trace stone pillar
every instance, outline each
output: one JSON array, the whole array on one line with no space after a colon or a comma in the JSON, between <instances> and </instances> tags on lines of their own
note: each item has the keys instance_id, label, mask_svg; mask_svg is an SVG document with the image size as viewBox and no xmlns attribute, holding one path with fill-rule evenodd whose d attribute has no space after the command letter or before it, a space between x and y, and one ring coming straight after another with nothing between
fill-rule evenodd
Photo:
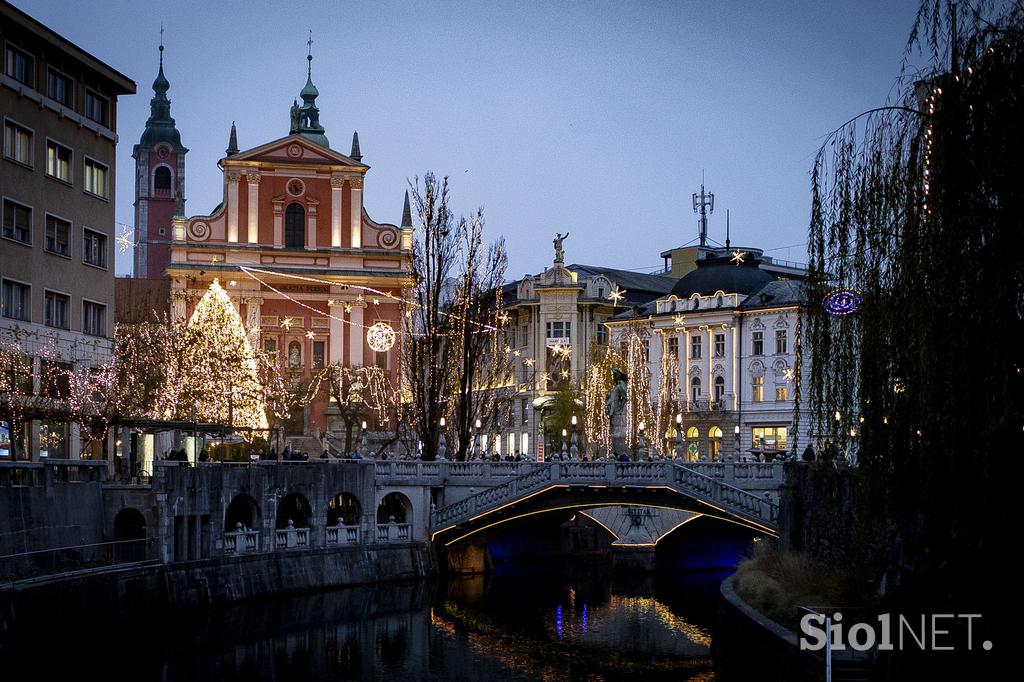
<instances>
[{"instance_id":1,"label":"stone pillar","mask_svg":"<svg viewBox=\"0 0 1024 682\"><path fill-rule=\"evenodd\" d=\"M331 316L329 320L329 336L328 363L344 363L344 335L346 326L342 320L344 313L344 301L333 300L333 304L329 309Z\"/></svg>"},{"instance_id":2,"label":"stone pillar","mask_svg":"<svg viewBox=\"0 0 1024 682\"><path fill-rule=\"evenodd\" d=\"M273 200L273 246L276 248L282 248L284 244L283 233L283 200Z\"/></svg>"},{"instance_id":3,"label":"stone pillar","mask_svg":"<svg viewBox=\"0 0 1024 682\"><path fill-rule=\"evenodd\" d=\"M31 461L36 462L40 461L39 451L40 449L40 420L32 420L28 422L28 454Z\"/></svg>"},{"instance_id":4,"label":"stone pillar","mask_svg":"<svg viewBox=\"0 0 1024 682\"><path fill-rule=\"evenodd\" d=\"M230 170L225 172L225 176L227 183L227 242L238 242L238 187L241 176L240 172L236 170Z\"/></svg>"},{"instance_id":5,"label":"stone pillar","mask_svg":"<svg viewBox=\"0 0 1024 682\"><path fill-rule=\"evenodd\" d=\"M306 242L306 248L314 251L317 247L317 215L319 202L314 199L307 199L306 213L307 217Z\"/></svg>"},{"instance_id":6,"label":"stone pillar","mask_svg":"<svg viewBox=\"0 0 1024 682\"><path fill-rule=\"evenodd\" d=\"M363 328L363 308L364 304L358 303L353 305L350 315L350 322L349 367L359 367L363 365L363 347L365 330Z\"/></svg>"},{"instance_id":7,"label":"stone pillar","mask_svg":"<svg viewBox=\"0 0 1024 682\"><path fill-rule=\"evenodd\" d=\"M362 176L349 178L351 203L350 226L351 248L361 248L362 224L361 218L362 208L362 198L363 180Z\"/></svg>"},{"instance_id":8,"label":"stone pillar","mask_svg":"<svg viewBox=\"0 0 1024 682\"><path fill-rule=\"evenodd\" d=\"M187 313L187 294L185 289L177 289L172 292L171 301L171 313L173 321L184 321Z\"/></svg>"},{"instance_id":9,"label":"stone pillar","mask_svg":"<svg viewBox=\"0 0 1024 682\"><path fill-rule=\"evenodd\" d=\"M262 298L255 297L242 299L246 304L246 326L247 334L250 344L254 351L260 352L259 344L261 327L261 312Z\"/></svg>"},{"instance_id":10,"label":"stone pillar","mask_svg":"<svg viewBox=\"0 0 1024 682\"><path fill-rule=\"evenodd\" d=\"M68 423L68 429L67 458L70 460L79 460L81 456L81 428L78 422L73 421Z\"/></svg>"},{"instance_id":11,"label":"stone pillar","mask_svg":"<svg viewBox=\"0 0 1024 682\"><path fill-rule=\"evenodd\" d=\"M247 215L247 239L248 243L253 244L258 243L258 214L259 184L261 177L260 172L247 172L248 190Z\"/></svg>"},{"instance_id":12,"label":"stone pillar","mask_svg":"<svg viewBox=\"0 0 1024 682\"><path fill-rule=\"evenodd\" d=\"M342 207L343 193L344 177L340 176L332 176L330 180L331 188L331 247L337 248L342 246Z\"/></svg>"}]
</instances>

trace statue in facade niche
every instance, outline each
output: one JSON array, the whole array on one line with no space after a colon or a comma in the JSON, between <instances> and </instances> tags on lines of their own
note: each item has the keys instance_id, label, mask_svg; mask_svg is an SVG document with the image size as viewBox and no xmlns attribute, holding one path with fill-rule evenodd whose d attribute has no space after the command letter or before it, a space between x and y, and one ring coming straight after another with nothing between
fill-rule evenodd
<instances>
[{"instance_id":1,"label":"statue in facade niche","mask_svg":"<svg viewBox=\"0 0 1024 682\"><path fill-rule=\"evenodd\" d=\"M563 241L569 236L568 231L566 234L556 233L556 237L553 241L555 252L555 263L564 263L564 250L562 246Z\"/></svg>"}]
</instances>

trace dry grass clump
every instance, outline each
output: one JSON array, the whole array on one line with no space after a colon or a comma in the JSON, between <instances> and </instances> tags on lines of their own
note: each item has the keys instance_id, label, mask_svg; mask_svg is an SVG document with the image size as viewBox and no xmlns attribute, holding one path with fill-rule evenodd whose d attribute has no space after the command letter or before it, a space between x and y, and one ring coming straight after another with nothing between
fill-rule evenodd
<instances>
[{"instance_id":1,"label":"dry grass clump","mask_svg":"<svg viewBox=\"0 0 1024 682\"><path fill-rule=\"evenodd\" d=\"M737 594L752 607L775 622L792 629L799 621L798 606L840 605L860 600L852 592L852 572L823 564L804 554L780 550L775 543L761 541L755 543L749 557L740 563L735 574L734 585Z\"/></svg>"}]
</instances>

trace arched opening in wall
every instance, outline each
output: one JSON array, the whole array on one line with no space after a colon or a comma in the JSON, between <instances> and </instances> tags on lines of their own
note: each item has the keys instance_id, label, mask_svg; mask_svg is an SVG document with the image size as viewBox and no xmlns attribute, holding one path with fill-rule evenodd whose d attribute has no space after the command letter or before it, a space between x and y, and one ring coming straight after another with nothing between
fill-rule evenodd
<instances>
[{"instance_id":1,"label":"arched opening in wall","mask_svg":"<svg viewBox=\"0 0 1024 682\"><path fill-rule=\"evenodd\" d=\"M720 447L723 434L722 430L717 426L713 426L709 429L710 457L711 461L717 461L719 458Z\"/></svg>"},{"instance_id":2,"label":"arched opening in wall","mask_svg":"<svg viewBox=\"0 0 1024 682\"><path fill-rule=\"evenodd\" d=\"M143 561L146 557L146 523L143 514L135 508L124 508L116 516L114 522L114 540L118 542L115 546L114 552L115 560L120 562L133 561Z\"/></svg>"},{"instance_id":3,"label":"arched opening in wall","mask_svg":"<svg viewBox=\"0 0 1024 682\"><path fill-rule=\"evenodd\" d=\"M328 504L327 519L327 526L335 526L340 524L348 526L358 525L361 513L361 506L357 498L350 493L341 493L331 498Z\"/></svg>"},{"instance_id":4,"label":"arched opening in wall","mask_svg":"<svg viewBox=\"0 0 1024 682\"><path fill-rule=\"evenodd\" d=\"M289 520L294 528L309 528L311 524L311 507L308 501L302 494L293 493L284 497L278 505L276 520L276 529L289 528Z\"/></svg>"},{"instance_id":5,"label":"arched opening in wall","mask_svg":"<svg viewBox=\"0 0 1024 682\"><path fill-rule=\"evenodd\" d=\"M172 177L170 169L165 166L159 166L154 173L154 190L161 193L169 193L172 186Z\"/></svg>"},{"instance_id":6,"label":"arched opening in wall","mask_svg":"<svg viewBox=\"0 0 1024 682\"><path fill-rule=\"evenodd\" d=\"M691 426L686 430L687 446L687 457L688 461L696 461L699 457L699 431L697 427Z\"/></svg>"},{"instance_id":7,"label":"arched opening in wall","mask_svg":"<svg viewBox=\"0 0 1024 682\"><path fill-rule=\"evenodd\" d=\"M725 389L725 381L723 376L720 375L714 378L714 399L717 409L722 409Z\"/></svg>"},{"instance_id":8,"label":"arched opening in wall","mask_svg":"<svg viewBox=\"0 0 1024 682\"><path fill-rule=\"evenodd\" d=\"M285 211L285 247L302 248L305 243L305 212L303 207L297 203L293 203L288 205Z\"/></svg>"},{"instance_id":9,"label":"arched opening in wall","mask_svg":"<svg viewBox=\"0 0 1024 682\"><path fill-rule=\"evenodd\" d=\"M377 524L390 523L411 523L412 517L412 506L410 501L404 494L396 492L392 492L383 497L378 507L377 514Z\"/></svg>"},{"instance_id":10,"label":"arched opening in wall","mask_svg":"<svg viewBox=\"0 0 1024 682\"><path fill-rule=\"evenodd\" d=\"M247 494L239 494L233 498L225 513L224 532L235 532L239 530L250 530L259 528L259 506L255 499Z\"/></svg>"}]
</instances>

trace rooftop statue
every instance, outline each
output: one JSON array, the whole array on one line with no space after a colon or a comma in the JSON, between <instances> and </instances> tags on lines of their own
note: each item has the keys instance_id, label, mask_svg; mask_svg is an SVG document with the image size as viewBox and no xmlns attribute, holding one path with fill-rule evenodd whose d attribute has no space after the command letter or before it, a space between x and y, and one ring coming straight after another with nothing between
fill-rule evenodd
<instances>
[{"instance_id":1,"label":"rooftop statue","mask_svg":"<svg viewBox=\"0 0 1024 682\"><path fill-rule=\"evenodd\" d=\"M554 263L564 263L564 251L562 245L563 242L569 235L568 231L566 234L556 233L556 237L553 241L555 252L555 256Z\"/></svg>"}]
</instances>

